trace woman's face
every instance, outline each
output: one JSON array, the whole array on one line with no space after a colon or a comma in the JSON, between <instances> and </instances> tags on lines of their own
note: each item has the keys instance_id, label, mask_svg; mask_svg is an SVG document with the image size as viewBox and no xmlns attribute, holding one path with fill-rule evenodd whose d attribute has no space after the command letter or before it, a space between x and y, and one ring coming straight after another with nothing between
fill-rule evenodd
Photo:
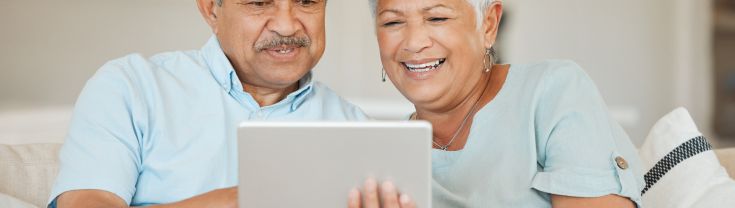
<instances>
[{"instance_id":1,"label":"woman's face","mask_svg":"<svg viewBox=\"0 0 735 208\"><path fill-rule=\"evenodd\" d=\"M462 100L472 89L481 78L484 68L484 37L482 31L478 30L474 8L465 0L379 0L377 5L376 20L376 29L380 51L380 55L383 66L391 80L400 92L415 105L423 105L430 108L440 108Z\"/></svg>"}]
</instances>

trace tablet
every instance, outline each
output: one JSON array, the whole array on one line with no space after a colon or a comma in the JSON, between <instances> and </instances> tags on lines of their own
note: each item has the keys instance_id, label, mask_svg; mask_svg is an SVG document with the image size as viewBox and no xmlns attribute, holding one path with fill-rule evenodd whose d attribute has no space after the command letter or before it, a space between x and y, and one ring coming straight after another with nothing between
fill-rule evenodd
<instances>
[{"instance_id":1,"label":"tablet","mask_svg":"<svg viewBox=\"0 0 735 208\"><path fill-rule=\"evenodd\" d=\"M396 121L394 122L243 122L238 129L238 153L239 175L238 200L240 208L296 207L345 208L349 190L354 187L359 188L369 176L379 180L392 180L401 193L407 194L422 208L431 207L431 142L432 130L429 122L417 121Z\"/></svg>"}]
</instances>

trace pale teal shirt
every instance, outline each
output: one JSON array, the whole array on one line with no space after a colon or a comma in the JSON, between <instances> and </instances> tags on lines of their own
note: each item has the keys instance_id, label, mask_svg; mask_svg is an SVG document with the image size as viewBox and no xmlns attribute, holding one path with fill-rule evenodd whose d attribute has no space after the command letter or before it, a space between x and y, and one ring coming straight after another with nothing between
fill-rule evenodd
<instances>
[{"instance_id":1,"label":"pale teal shirt","mask_svg":"<svg viewBox=\"0 0 735 208\"><path fill-rule=\"evenodd\" d=\"M217 39L213 37L201 50L158 54L147 60L137 53L107 63L89 80L77 101L69 133L60 154L60 171L50 197L51 208L55 206L55 198L65 191L83 189L98 189L112 192L134 206L175 202L219 188L237 186L237 161L236 128L238 123L245 120L363 120L367 118L358 108L342 99L324 85L311 80L310 74L300 81L300 88L276 104L262 108L243 88L232 66L222 51Z\"/></svg>"},{"instance_id":2,"label":"pale teal shirt","mask_svg":"<svg viewBox=\"0 0 735 208\"><path fill-rule=\"evenodd\" d=\"M642 167L636 151L623 129L612 119L604 102L594 84L578 65L567 61L549 61L541 63L511 66L507 79L498 95L475 115L467 143L463 150L452 152L433 150L433 207L527 207L531 208L550 207L550 194L583 197L593 197L615 194L630 198L639 205L641 201L640 192L644 185ZM621 157L629 163L628 169L620 168L615 161L616 157Z\"/></svg>"}]
</instances>

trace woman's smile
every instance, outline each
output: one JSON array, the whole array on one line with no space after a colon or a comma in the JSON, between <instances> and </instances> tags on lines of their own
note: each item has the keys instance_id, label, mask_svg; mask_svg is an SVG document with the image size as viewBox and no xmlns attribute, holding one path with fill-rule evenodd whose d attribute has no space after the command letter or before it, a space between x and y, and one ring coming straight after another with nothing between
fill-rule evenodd
<instances>
[{"instance_id":1,"label":"woman's smile","mask_svg":"<svg viewBox=\"0 0 735 208\"><path fill-rule=\"evenodd\" d=\"M412 79L420 80L429 79L430 75L442 68L443 64L446 62L446 58L415 60L401 62L401 63L408 77Z\"/></svg>"}]
</instances>

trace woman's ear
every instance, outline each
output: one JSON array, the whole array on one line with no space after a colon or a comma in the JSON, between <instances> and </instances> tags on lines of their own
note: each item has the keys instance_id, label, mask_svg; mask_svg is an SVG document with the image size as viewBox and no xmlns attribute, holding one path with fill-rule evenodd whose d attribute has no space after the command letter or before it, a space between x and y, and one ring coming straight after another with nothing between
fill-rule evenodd
<instances>
[{"instance_id":1,"label":"woman's ear","mask_svg":"<svg viewBox=\"0 0 735 208\"><path fill-rule=\"evenodd\" d=\"M485 48L491 48L495 43L498 34L499 26L502 17L503 11L503 5L502 1L493 1L489 7L484 10L484 16L482 19L483 23L482 24L482 30L484 37L484 44Z\"/></svg>"},{"instance_id":2,"label":"woman's ear","mask_svg":"<svg viewBox=\"0 0 735 208\"><path fill-rule=\"evenodd\" d=\"M212 30L216 35L217 32L217 14L220 10L220 6L216 5L215 0L197 0L197 5L200 12L200 13Z\"/></svg>"}]
</instances>

